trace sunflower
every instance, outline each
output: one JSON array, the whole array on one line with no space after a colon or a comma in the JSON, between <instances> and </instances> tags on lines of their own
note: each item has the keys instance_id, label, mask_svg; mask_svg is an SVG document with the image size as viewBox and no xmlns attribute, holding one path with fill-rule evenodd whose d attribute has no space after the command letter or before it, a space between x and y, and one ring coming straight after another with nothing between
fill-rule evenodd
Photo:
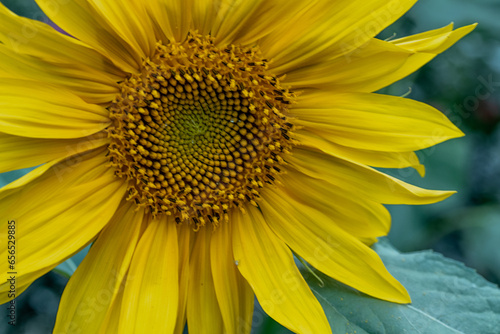
<instances>
[{"instance_id":1,"label":"sunflower","mask_svg":"<svg viewBox=\"0 0 500 334\"><path fill-rule=\"evenodd\" d=\"M416 1L244 0L108 0L37 0L39 7L69 35L62 34L43 23L19 17L0 4L0 118L1 172L32 166L36 169L0 190L1 216L17 221L16 292L21 294L32 282L91 243L90 251L69 281L60 303L54 333L181 333L186 323L191 333L250 333L255 296L269 316L296 333L331 333L331 329L324 312L294 263L294 253L327 275L373 297L397 303L410 303L408 292L390 275L370 245L389 232L390 216L383 204L425 204L443 200L453 192L421 189L380 172L376 168L413 168L423 175L424 170L414 152L462 134L445 116L430 106L404 98L372 93L414 72L472 30L474 25L454 30L451 26L388 42L374 37L408 10ZM8 302L9 285L2 279L0 302ZM7 227L4 218L1 231L3 241ZM7 248L0 249L2 259L7 258Z\"/></svg>"}]
</instances>

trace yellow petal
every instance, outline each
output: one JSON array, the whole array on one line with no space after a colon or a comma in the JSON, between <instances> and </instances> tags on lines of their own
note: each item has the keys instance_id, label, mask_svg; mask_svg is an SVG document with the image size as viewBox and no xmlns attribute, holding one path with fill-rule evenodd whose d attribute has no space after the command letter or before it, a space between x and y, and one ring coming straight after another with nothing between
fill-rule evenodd
<instances>
[{"instance_id":1,"label":"yellow petal","mask_svg":"<svg viewBox=\"0 0 500 334\"><path fill-rule=\"evenodd\" d=\"M0 107L2 111L0 118L0 124L2 132L13 135L36 138L79 138L88 136L100 131L110 124L105 108L87 103L69 92L46 85L42 86L31 81L19 80L0 83Z\"/></svg>"},{"instance_id":2,"label":"yellow petal","mask_svg":"<svg viewBox=\"0 0 500 334\"><path fill-rule=\"evenodd\" d=\"M52 0L36 0L37 4L49 18L65 31L79 40L89 45L112 61L123 70L134 73L138 70L142 62L140 56L142 50L137 50L126 42L103 15L103 13L96 9L89 0L56 1Z\"/></svg>"},{"instance_id":3,"label":"yellow petal","mask_svg":"<svg viewBox=\"0 0 500 334\"><path fill-rule=\"evenodd\" d=\"M65 158L63 158L52 160L34 169L28 173L10 183L6 185L0 189L0 201L17 192L23 187L43 177L48 172L56 176L60 180L63 175L71 171L71 168L82 161L80 156L76 155Z\"/></svg>"},{"instance_id":4,"label":"yellow petal","mask_svg":"<svg viewBox=\"0 0 500 334\"><path fill-rule=\"evenodd\" d=\"M326 92L306 93L299 98L299 103L291 112L300 118L295 123L340 145L368 150L390 152L405 152L423 149L452 138L463 136L462 132L458 129L440 112L434 108L423 103L399 97L367 93L350 93L334 94Z\"/></svg>"},{"instance_id":5,"label":"yellow petal","mask_svg":"<svg viewBox=\"0 0 500 334\"><path fill-rule=\"evenodd\" d=\"M335 223L326 215L320 211L293 199L278 189L262 191L263 200L260 204L265 218L271 227L290 247L314 267L333 278L372 296L393 302L404 303L411 302L409 295L401 284L389 274L381 260L375 252L348 233L336 227Z\"/></svg>"},{"instance_id":6,"label":"yellow petal","mask_svg":"<svg viewBox=\"0 0 500 334\"><path fill-rule=\"evenodd\" d=\"M146 328L152 333L172 333L175 327L179 300L178 251L177 231L175 222L163 218L152 220L140 240L133 256L125 287L120 318L119 333L143 333Z\"/></svg>"},{"instance_id":7,"label":"yellow petal","mask_svg":"<svg viewBox=\"0 0 500 334\"><path fill-rule=\"evenodd\" d=\"M32 80L34 85L38 87L42 87L48 84L58 87L61 91L61 95L68 90L89 103L109 104L119 92L117 82L103 72L82 65L76 62L65 64L61 64L56 61L51 61L19 53L16 53L0 44L0 76L4 82L14 81L18 79L25 79Z\"/></svg>"},{"instance_id":8,"label":"yellow petal","mask_svg":"<svg viewBox=\"0 0 500 334\"><path fill-rule=\"evenodd\" d=\"M285 185L283 191L286 195L294 200L311 207L319 211L328 216L332 223L358 238L370 238L384 236L389 232L391 220L390 214L384 206L378 202L367 199L360 199L351 192L346 192L346 190L323 180L310 177L291 168L287 168L285 173L281 176L282 183Z\"/></svg>"},{"instance_id":9,"label":"yellow petal","mask_svg":"<svg viewBox=\"0 0 500 334\"><path fill-rule=\"evenodd\" d=\"M186 309L187 303L190 271L189 266L190 256L193 244L192 245L192 240L194 237L193 229L187 224L181 224L177 226L178 232L179 256L179 304L176 325L174 332L176 334L182 334L186 324Z\"/></svg>"},{"instance_id":10,"label":"yellow petal","mask_svg":"<svg viewBox=\"0 0 500 334\"><path fill-rule=\"evenodd\" d=\"M202 227L199 231L195 233L196 237L193 241L194 245L189 266L190 271L189 282L189 286L187 298L187 323L190 332L203 334L218 333L223 333L224 327L221 312L218 305L210 261L210 248L212 228Z\"/></svg>"},{"instance_id":11,"label":"yellow petal","mask_svg":"<svg viewBox=\"0 0 500 334\"><path fill-rule=\"evenodd\" d=\"M455 30L451 31L452 25L439 29L395 40L389 42L385 42L413 52L412 56L410 56L402 66L395 70L374 80L364 82L358 85L360 91L370 92L379 90L407 76L416 71L431 60L437 55L443 52L473 30L474 30L477 24L473 24L459 28Z\"/></svg>"},{"instance_id":12,"label":"yellow petal","mask_svg":"<svg viewBox=\"0 0 500 334\"><path fill-rule=\"evenodd\" d=\"M357 198L361 196L376 202L386 204L425 204L434 203L445 199L454 193L453 191L437 191L420 188L404 182L366 166L350 161L315 151L297 147L293 150L293 154L287 157L290 166L303 173L317 179L323 180L344 189L346 193L356 194Z\"/></svg>"},{"instance_id":13,"label":"yellow petal","mask_svg":"<svg viewBox=\"0 0 500 334\"><path fill-rule=\"evenodd\" d=\"M126 191L126 187L122 180L116 178L113 172L106 167L107 159L102 148L80 156L69 166L65 160L53 165L36 178L28 176L16 184L20 184L31 177L33 181L21 187L12 186L3 188L0 193L0 215L17 221L16 241L22 246L17 248L17 284L21 286L29 284L84 247L95 237L113 216ZM4 282L0 287L0 301L5 301L8 289ZM6 259L7 253L6 248L0 250L1 255ZM1 222L2 228L6 231L7 220ZM41 173L36 170L31 173L36 175Z\"/></svg>"},{"instance_id":14,"label":"yellow petal","mask_svg":"<svg viewBox=\"0 0 500 334\"><path fill-rule=\"evenodd\" d=\"M365 164L373 167L388 168L403 168L412 167L423 177L425 174L425 167L419 161L417 155L413 152L389 152L365 150L339 145L335 143L336 137L325 133L317 134L305 129L301 129L294 132L294 138L300 141L300 145L313 149L315 148L328 154L354 161L361 164Z\"/></svg>"},{"instance_id":15,"label":"yellow petal","mask_svg":"<svg viewBox=\"0 0 500 334\"><path fill-rule=\"evenodd\" d=\"M262 48L266 56L273 59L272 67L275 73L285 73L298 68L348 54L368 41L410 9L417 0L392 0L388 1L376 0L372 1L350 0L339 0L334 2L325 0L312 2L309 9L289 20L288 24L277 30L261 41Z\"/></svg>"},{"instance_id":16,"label":"yellow petal","mask_svg":"<svg viewBox=\"0 0 500 334\"><path fill-rule=\"evenodd\" d=\"M365 86L377 80L382 80L393 72L399 69L413 54L413 52L397 47L389 43L377 39L373 39L369 42L348 54L334 59L328 59L324 61L295 69L293 71L287 72L285 82L291 85L297 90L314 88L329 89L339 92L346 91L366 91Z\"/></svg>"},{"instance_id":17,"label":"yellow petal","mask_svg":"<svg viewBox=\"0 0 500 334\"><path fill-rule=\"evenodd\" d=\"M311 88L312 87L332 90L338 92L358 91L363 92L372 92L380 89L414 72L437 55L447 49L464 36L474 29L475 25L468 26L452 31L453 25L442 28L388 42L373 38L349 54L319 63L299 68L287 73L286 82L299 90L303 87Z\"/></svg>"},{"instance_id":18,"label":"yellow petal","mask_svg":"<svg viewBox=\"0 0 500 334\"><path fill-rule=\"evenodd\" d=\"M123 294L125 282L127 279L126 275L122 281L122 284L114 299L106 313L106 317L102 323L100 329L94 333L105 334L114 333L118 333L120 321L120 317L121 307L123 299ZM76 325L70 327L70 330L77 330L78 326ZM59 333L54 331L54 333L60 334Z\"/></svg>"},{"instance_id":19,"label":"yellow petal","mask_svg":"<svg viewBox=\"0 0 500 334\"><path fill-rule=\"evenodd\" d=\"M54 332L58 333L69 332L75 327L86 333L97 333L101 327L111 306L115 300L126 275L139 238L144 214L144 210L135 211L135 205L124 201L113 217L94 243L86 256L68 282L61 299Z\"/></svg>"},{"instance_id":20,"label":"yellow petal","mask_svg":"<svg viewBox=\"0 0 500 334\"><path fill-rule=\"evenodd\" d=\"M250 333L251 329L253 309L254 295L252 289L246 281L241 275L237 268L232 251L231 224L222 224L213 233L212 239L210 245L211 268L216 293L224 324L225 332L230 333L239 334Z\"/></svg>"},{"instance_id":21,"label":"yellow petal","mask_svg":"<svg viewBox=\"0 0 500 334\"><path fill-rule=\"evenodd\" d=\"M45 60L51 63L64 64L72 64L76 62L87 68L102 72L111 77L117 80L125 75L105 57L100 54L77 39L67 36L58 32L48 25L41 22L16 15L9 10L2 4L0 4L0 41L15 54L20 54L32 56Z\"/></svg>"},{"instance_id":22,"label":"yellow petal","mask_svg":"<svg viewBox=\"0 0 500 334\"><path fill-rule=\"evenodd\" d=\"M319 303L307 285L295 264L290 249L273 233L259 210L252 206L248 206L246 215L238 211L233 214L234 229L233 234L233 245L234 257L238 264L238 269L251 286L264 311L279 323L296 333L311 334L332 333L327 320Z\"/></svg>"},{"instance_id":23,"label":"yellow petal","mask_svg":"<svg viewBox=\"0 0 500 334\"><path fill-rule=\"evenodd\" d=\"M449 25L439 29L433 30L418 34L390 41L390 43L397 46L413 52L421 52L438 54L443 52L454 44L463 37L476 28L477 24L474 24L466 26L453 30L453 24L449 24Z\"/></svg>"},{"instance_id":24,"label":"yellow petal","mask_svg":"<svg viewBox=\"0 0 500 334\"><path fill-rule=\"evenodd\" d=\"M105 19L114 32L130 45L133 49L138 54L143 58L151 57L154 53L155 49L156 41L151 21L146 12L145 4L150 1L123 0L117 1L87 0L100 16Z\"/></svg>"},{"instance_id":25,"label":"yellow petal","mask_svg":"<svg viewBox=\"0 0 500 334\"><path fill-rule=\"evenodd\" d=\"M216 6L212 2L202 1L185 0L181 1L159 0L154 1L145 1L144 7L145 5L148 16L153 22L153 26L158 39L162 40L166 43L170 40L174 40L179 42L184 41L188 32L191 28L191 21L192 9L195 2L205 10L208 6Z\"/></svg>"},{"instance_id":26,"label":"yellow petal","mask_svg":"<svg viewBox=\"0 0 500 334\"><path fill-rule=\"evenodd\" d=\"M20 137L6 134L0 132L0 173L18 169L36 166L40 165L51 160L65 158L71 155L82 153L107 144L109 140L105 134L101 133L87 137L75 139L66 139L62 140L54 139L45 139Z\"/></svg>"},{"instance_id":27,"label":"yellow petal","mask_svg":"<svg viewBox=\"0 0 500 334\"><path fill-rule=\"evenodd\" d=\"M450 32L453 31L454 24L452 23L437 29L429 30L424 32L409 36L396 39L392 38L387 39L390 43L390 44L394 45L394 43L392 42L398 41L402 42L406 41L421 40L429 38L432 38L438 35L445 34Z\"/></svg>"},{"instance_id":28,"label":"yellow petal","mask_svg":"<svg viewBox=\"0 0 500 334\"><path fill-rule=\"evenodd\" d=\"M220 7L229 2L225 1L219 0L214 1L210 0L188 0L182 2L192 1L191 12L191 18L193 26L201 35L209 35L212 31L214 21L218 15L217 12Z\"/></svg>"},{"instance_id":29,"label":"yellow petal","mask_svg":"<svg viewBox=\"0 0 500 334\"><path fill-rule=\"evenodd\" d=\"M253 44L260 39L279 27L288 26L289 20L298 15L306 8L311 6L307 2L294 0L276 0L272 1L262 0L254 0L238 1L231 0L229 1L220 1L216 4L217 10L213 24L213 34L216 38L216 42L220 45L235 44Z\"/></svg>"}]
</instances>

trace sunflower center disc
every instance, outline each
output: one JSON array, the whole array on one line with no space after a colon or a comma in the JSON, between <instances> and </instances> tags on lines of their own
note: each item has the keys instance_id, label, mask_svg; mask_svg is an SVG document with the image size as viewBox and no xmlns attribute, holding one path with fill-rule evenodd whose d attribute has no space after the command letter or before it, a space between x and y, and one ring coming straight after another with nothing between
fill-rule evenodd
<instances>
[{"instance_id":1,"label":"sunflower center disc","mask_svg":"<svg viewBox=\"0 0 500 334\"><path fill-rule=\"evenodd\" d=\"M158 44L154 58L145 60L140 74L129 76L121 85L121 93L108 108L113 122L108 131L111 141L109 148L109 159L118 176L129 180L128 199L148 208L153 215L164 214L175 216L176 222L187 221L194 223L196 228L210 222L214 224L228 219L227 212L232 207L241 207L244 202L255 204L255 200L264 184L273 182L283 162L281 155L288 152L293 144L288 135L293 126L286 119L287 107L294 99L294 94L280 87L279 80L267 73L267 61L260 58L258 50L231 45L224 49L216 47L211 37L190 34L185 42L180 43Z\"/></svg>"}]
</instances>

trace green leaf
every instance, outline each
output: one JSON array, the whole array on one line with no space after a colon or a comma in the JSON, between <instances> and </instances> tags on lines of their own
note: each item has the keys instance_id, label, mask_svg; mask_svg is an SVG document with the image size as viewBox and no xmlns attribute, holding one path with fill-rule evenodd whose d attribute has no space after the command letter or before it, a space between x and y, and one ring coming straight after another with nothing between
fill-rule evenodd
<instances>
[{"instance_id":1,"label":"green leaf","mask_svg":"<svg viewBox=\"0 0 500 334\"><path fill-rule=\"evenodd\" d=\"M320 287L318 280L302 267L301 271L323 307L332 327L333 334L343 334L347 333L368 334L432 333L443 334L498 334L500 326L500 289L495 285L487 281L470 268L465 267L462 263L446 258L440 254L430 251L403 254L394 249L386 240L382 240L374 248L381 257L389 271L406 287L412 298L412 305L401 305L387 302L367 296L316 271L324 282L324 287Z\"/></svg>"}]
</instances>

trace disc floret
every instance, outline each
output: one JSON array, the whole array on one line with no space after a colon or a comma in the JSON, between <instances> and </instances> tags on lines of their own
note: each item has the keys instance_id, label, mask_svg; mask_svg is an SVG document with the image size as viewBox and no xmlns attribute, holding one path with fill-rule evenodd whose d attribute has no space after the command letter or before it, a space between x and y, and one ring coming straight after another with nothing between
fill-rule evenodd
<instances>
[{"instance_id":1,"label":"disc floret","mask_svg":"<svg viewBox=\"0 0 500 334\"><path fill-rule=\"evenodd\" d=\"M220 48L215 45L213 38L192 33L184 42L157 43L155 56L145 60L139 74L130 75L121 85L121 93L108 108L113 123L108 130L111 141L109 148L109 159L118 176L128 180L128 199L150 210L153 215L164 214L174 216L177 222L190 221L198 227L210 222L217 225L219 221L228 219L228 210L234 207L241 207L245 201L255 205L261 188L267 183L273 183L284 161L282 155L290 151L293 142L290 138L290 132L293 128L286 115L289 105L294 101L294 94L280 86L279 78L268 74L268 62L260 57L259 49L245 48L234 45Z\"/></svg>"}]
</instances>

